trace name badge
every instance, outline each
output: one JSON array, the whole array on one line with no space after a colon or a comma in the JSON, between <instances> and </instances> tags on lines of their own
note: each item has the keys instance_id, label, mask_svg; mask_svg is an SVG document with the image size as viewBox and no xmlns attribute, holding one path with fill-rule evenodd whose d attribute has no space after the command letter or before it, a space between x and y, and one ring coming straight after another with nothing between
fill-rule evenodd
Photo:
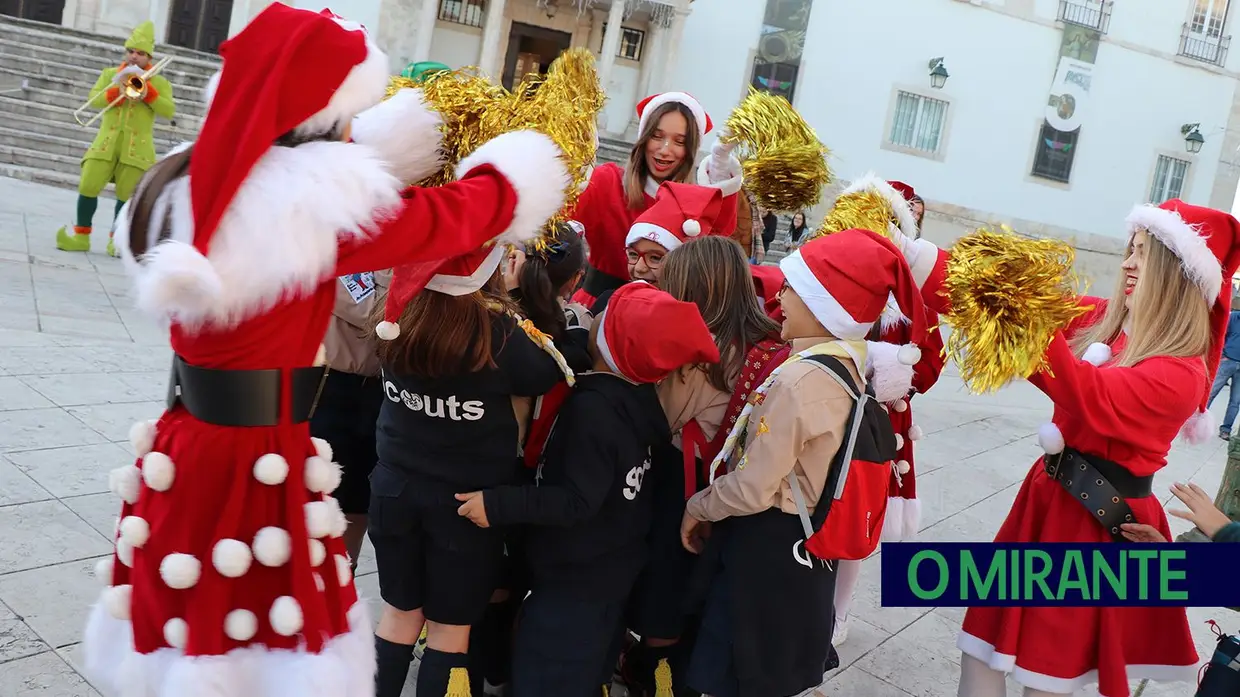
<instances>
[{"instance_id":1,"label":"name badge","mask_svg":"<svg viewBox=\"0 0 1240 697\"><path fill-rule=\"evenodd\" d=\"M374 294L376 288L373 272L364 272L340 277L339 279L344 285L355 303L360 303Z\"/></svg>"}]
</instances>

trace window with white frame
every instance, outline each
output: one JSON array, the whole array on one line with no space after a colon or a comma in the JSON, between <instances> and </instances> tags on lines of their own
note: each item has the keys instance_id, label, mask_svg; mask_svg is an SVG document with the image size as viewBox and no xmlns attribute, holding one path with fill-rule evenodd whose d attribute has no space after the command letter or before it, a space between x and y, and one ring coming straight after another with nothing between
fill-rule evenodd
<instances>
[{"instance_id":1,"label":"window with white frame","mask_svg":"<svg viewBox=\"0 0 1240 697\"><path fill-rule=\"evenodd\" d=\"M645 31L622 26L620 40L616 55L618 57L636 61L640 61L644 45ZM602 41L605 41L607 23L602 23ZM602 47L600 42L600 52Z\"/></svg>"},{"instance_id":2,"label":"window with white frame","mask_svg":"<svg viewBox=\"0 0 1240 697\"><path fill-rule=\"evenodd\" d=\"M438 17L441 20L473 27L481 27L485 11L483 0L440 0L440 7Z\"/></svg>"},{"instance_id":3,"label":"window with white frame","mask_svg":"<svg viewBox=\"0 0 1240 697\"><path fill-rule=\"evenodd\" d=\"M948 102L905 91L898 91L897 98L888 139L891 144L927 153L937 153L941 144L947 116Z\"/></svg>"},{"instance_id":4,"label":"window with white frame","mask_svg":"<svg viewBox=\"0 0 1240 697\"><path fill-rule=\"evenodd\" d=\"M1196 0L1190 24L1190 31L1194 34L1212 38L1220 38L1225 22L1229 0Z\"/></svg>"},{"instance_id":5,"label":"window with white frame","mask_svg":"<svg viewBox=\"0 0 1240 697\"><path fill-rule=\"evenodd\" d=\"M1164 155L1159 155L1157 161L1149 195L1148 202L1155 204L1160 204L1168 200L1181 197L1190 164L1189 161Z\"/></svg>"}]
</instances>

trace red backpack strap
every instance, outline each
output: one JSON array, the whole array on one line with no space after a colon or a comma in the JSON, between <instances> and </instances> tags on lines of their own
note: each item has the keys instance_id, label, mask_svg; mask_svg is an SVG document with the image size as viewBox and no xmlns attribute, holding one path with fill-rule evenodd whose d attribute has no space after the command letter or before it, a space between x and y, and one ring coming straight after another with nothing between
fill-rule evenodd
<instances>
[{"instance_id":1,"label":"red backpack strap","mask_svg":"<svg viewBox=\"0 0 1240 697\"><path fill-rule=\"evenodd\" d=\"M523 450L523 460L526 467L532 469L537 468L540 458L560 409L571 392L571 387L562 380L546 394L536 399L531 422Z\"/></svg>"}]
</instances>

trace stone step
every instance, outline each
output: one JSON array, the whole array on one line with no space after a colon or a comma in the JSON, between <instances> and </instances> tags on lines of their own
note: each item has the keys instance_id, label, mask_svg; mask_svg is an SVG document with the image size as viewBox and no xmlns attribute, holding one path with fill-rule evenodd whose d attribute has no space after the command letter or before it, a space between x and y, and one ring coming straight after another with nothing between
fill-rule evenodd
<instances>
[{"instance_id":1,"label":"stone step","mask_svg":"<svg viewBox=\"0 0 1240 697\"><path fill-rule=\"evenodd\" d=\"M93 125L89 128L79 126L68 114L68 110L49 112L52 107L19 103L16 107L6 104L0 98L0 109L5 115L0 127L31 134L53 136L80 143L83 150L92 142L98 129ZM156 148L161 152L183 141L192 140L196 133L183 129L169 127L165 122L157 121L154 134ZM28 111L23 107L36 107Z\"/></svg>"},{"instance_id":2,"label":"stone step","mask_svg":"<svg viewBox=\"0 0 1240 697\"><path fill-rule=\"evenodd\" d=\"M79 174L71 174L34 167L11 164L2 161L4 156L0 156L0 176L38 183L76 191L78 187ZM105 189L105 195L114 196L114 188L111 183ZM65 213L67 221L72 214L71 211ZM49 235L55 232L49 231Z\"/></svg>"},{"instance_id":3,"label":"stone step","mask_svg":"<svg viewBox=\"0 0 1240 697\"><path fill-rule=\"evenodd\" d=\"M41 151L37 149L40 145L25 142L22 146L6 143L0 143L0 163L55 172L70 176L76 180L80 175L80 167L81 153L72 156Z\"/></svg>"},{"instance_id":4,"label":"stone step","mask_svg":"<svg viewBox=\"0 0 1240 697\"><path fill-rule=\"evenodd\" d=\"M84 69L76 64L47 61L28 61L20 64L16 59L0 52L0 61L8 71L32 77L59 78L83 86L83 98L99 77L98 71ZM205 76L183 73L173 83L174 94L179 91L200 100L208 78ZM67 60L73 60L73 55L66 53L62 57Z\"/></svg>"},{"instance_id":5,"label":"stone step","mask_svg":"<svg viewBox=\"0 0 1240 697\"><path fill-rule=\"evenodd\" d=\"M6 34L0 33L0 61L19 71L32 64L45 63L74 66L87 75L92 84L102 70L120 65L120 54L103 57L72 49L53 48L21 42ZM159 73L171 81L174 87L182 85L205 85L208 78L218 70L216 66L178 60L174 57Z\"/></svg>"},{"instance_id":6,"label":"stone step","mask_svg":"<svg viewBox=\"0 0 1240 697\"><path fill-rule=\"evenodd\" d=\"M105 35L37 22L0 14L0 34L12 40L54 48L79 52L118 61L126 37ZM172 55L178 58L173 63L195 63L218 66L221 62L218 55L165 44L157 44L155 51L156 56Z\"/></svg>"},{"instance_id":7,"label":"stone step","mask_svg":"<svg viewBox=\"0 0 1240 697\"><path fill-rule=\"evenodd\" d=\"M67 158L67 160L74 163L74 170L80 169L80 159L91 142L85 140L31 132L0 125L0 145L32 150L42 153ZM156 143L157 157L168 151L174 144L170 142Z\"/></svg>"},{"instance_id":8,"label":"stone step","mask_svg":"<svg viewBox=\"0 0 1240 697\"><path fill-rule=\"evenodd\" d=\"M12 70L6 66L0 66L0 84L11 85L13 89L0 96L69 109L70 114L85 102L93 83L85 84L62 78L37 75L30 76ZM184 96L174 90L174 98L176 102L176 122L184 128L196 129L206 109L206 105L201 100L201 95L188 94ZM25 90L17 88L24 80L28 86Z\"/></svg>"}]
</instances>

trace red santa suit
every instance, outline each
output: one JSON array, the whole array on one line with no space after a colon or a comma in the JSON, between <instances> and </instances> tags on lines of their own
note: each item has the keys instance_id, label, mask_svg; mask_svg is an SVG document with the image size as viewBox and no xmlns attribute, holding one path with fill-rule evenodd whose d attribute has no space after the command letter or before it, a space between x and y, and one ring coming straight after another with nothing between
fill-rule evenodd
<instances>
[{"instance_id":1,"label":"red santa suit","mask_svg":"<svg viewBox=\"0 0 1240 697\"><path fill-rule=\"evenodd\" d=\"M648 178L644 185L644 203L638 208L630 208L624 188L625 170L617 164L608 163L595 167L587 186L578 199L572 217L583 226L588 249L588 270L582 286L571 300L590 308L602 292L616 289L630 280L625 239L634 223L655 201L661 183ZM739 192L743 181L740 164L730 153L729 147L716 144L711 155L699 165L696 174L696 184L720 188L725 198L720 217L716 222L717 229L729 231L735 227ZM678 103L687 107L694 116L689 126L697 129L700 139L712 131L713 124L701 104L693 96L680 92L669 92L647 97L638 104L639 132L644 132L651 115L663 104ZM686 153L686 157L693 157L696 153Z\"/></svg>"},{"instance_id":2,"label":"red santa suit","mask_svg":"<svg viewBox=\"0 0 1240 697\"><path fill-rule=\"evenodd\" d=\"M1231 279L1240 263L1240 222L1227 213L1171 200L1159 206L1138 206L1127 220L1130 235L1144 228L1180 260L1185 275L1194 282L1211 306L1212 343L1205 366L1199 358L1156 356L1129 367L1118 366L1111 358L1123 350L1125 336L1122 332L1110 345L1095 344L1078 360L1066 338L1100 320L1107 301L1090 297L1081 301L1097 307L1055 337L1046 352L1049 368L1028 378L1055 403L1052 423L1040 429L1039 440L1048 454L1033 465L994 541L999 542L1111 542L1119 527L1108 530L1047 470L1046 459L1070 449L1092 458L1105 458L1134 478L1148 478L1165 466L1167 453L1178 432L1195 443L1214 435L1203 411L1223 343L1231 293ZM961 696L1002 693L1003 672L1029 688L1055 694L1070 694L1096 681L1103 697L1127 697L1129 680L1194 681L1198 659L1183 607L981 607L968 610L957 644L963 653ZM946 301L937 294L943 283L948 255L923 239L901 241L926 301L944 312ZM1157 496L1126 497L1136 522L1154 525L1169 540L1172 534Z\"/></svg>"},{"instance_id":3,"label":"red santa suit","mask_svg":"<svg viewBox=\"0 0 1240 697\"><path fill-rule=\"evenodd\" d=\"M225 67L211 83L208 114L184 171L162 187L145 230L133 226L133 206L123 212L116 234L141 309L169 322L174 359L168 408L156 422L137 424L130 434L139 459L112 472L111 488L122 500L115 555L98 566L105 591L90 613L84 642L87 676L108 697L363 697L374 694L374 661L371 622L352 582L343 535L347 522L330 493L341 480L328 443L311 440L308 421L323 372L311 367L330 318L337 276L463 253L496 236L531 237L560 206L568 179L551 139L528 132L508 134L482 146L458 167L459 182L436 189L406 188L394 171L416 180L438 168L439 120L415 91L376 107L413 132L398 152L339 140L344 128L360 112L379 103L388 82L388 61L357 24L275 3L219 48Z\"/></svg>"}]
</instances>

